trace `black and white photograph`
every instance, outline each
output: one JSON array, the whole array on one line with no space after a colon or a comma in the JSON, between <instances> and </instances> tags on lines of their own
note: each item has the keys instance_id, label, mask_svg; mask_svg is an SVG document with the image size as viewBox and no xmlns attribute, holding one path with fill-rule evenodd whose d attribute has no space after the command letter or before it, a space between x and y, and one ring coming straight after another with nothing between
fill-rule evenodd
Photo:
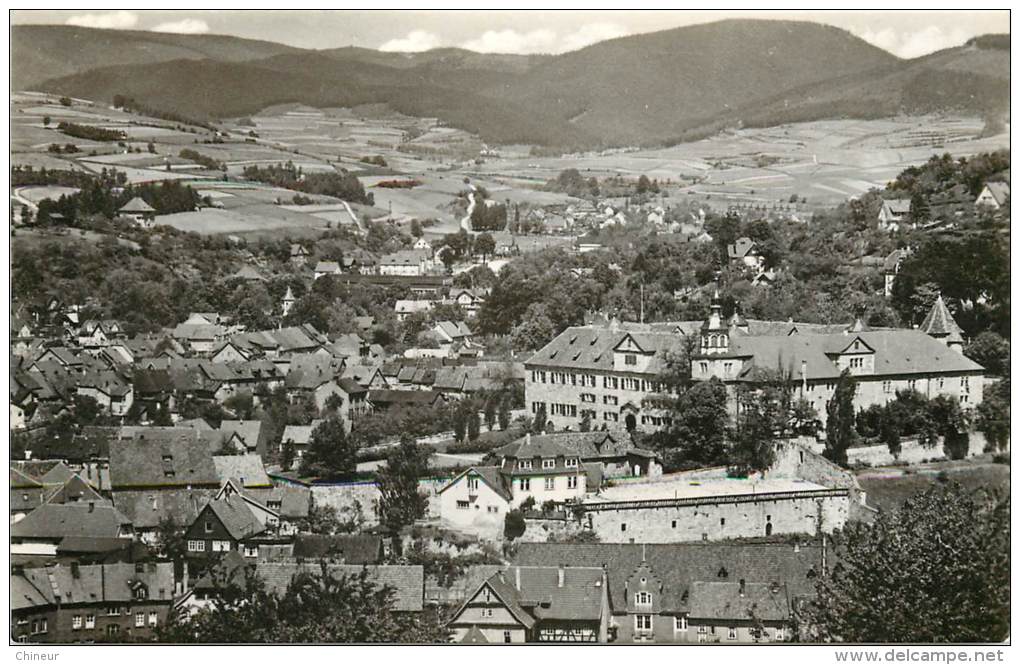
<instances>
[{"instance_id":1,"label":"black and white photograph","mask_svg":"<svg viewBox=\"0 0 1020 665\"><path fill-rule=\"evenodd\" d=\"M520 655L784 662L1008 662L1011 632L1010 9L686 9L677 4L653 7L279 9L13 9L9 11L9 659L111 664L146 658L344 658L311 645L377 645L435 647L419 653L477 663L481 644L528 649ZM559 645L686 648L681 650L534 652ZM228 652L208 645L265 645L271 650Z\"/></svg>"}]
</instances>

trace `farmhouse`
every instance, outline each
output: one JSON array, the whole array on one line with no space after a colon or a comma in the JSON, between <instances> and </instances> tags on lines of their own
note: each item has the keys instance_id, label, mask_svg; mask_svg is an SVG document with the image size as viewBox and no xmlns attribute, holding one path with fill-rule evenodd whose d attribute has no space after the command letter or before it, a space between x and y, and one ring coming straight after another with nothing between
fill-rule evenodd
<instances>
[{"instance_id":1,"label":"farmhouse","mask_svg":"<svg viewBox=\"0 0 1020 665\"><path fill-rule=\"evenodd\" d=\"M119 215L132 219L135 223L144 228L150 228L155 220L155 209L139 197L134 197L118 210Z\"/></svg>"},{"instance_id":2,"label":"farmhouse","mask_svg":"<svg viewBox=\"0 0 1020 665\"><path fill-rule=\"evenodd\" d=\"M906 219L910 212L910 199L890 199L884 201L878 215L879 228L889 231L893 231L898 229L900 224Z\"/></svg>"}]
</instances>

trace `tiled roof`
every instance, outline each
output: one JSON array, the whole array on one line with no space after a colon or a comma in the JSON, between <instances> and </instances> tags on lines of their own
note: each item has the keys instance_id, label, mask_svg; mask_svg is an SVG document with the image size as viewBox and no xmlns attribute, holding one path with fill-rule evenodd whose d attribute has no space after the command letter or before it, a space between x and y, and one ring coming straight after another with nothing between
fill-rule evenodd
<instances>
[{"instance_id":1,"label":"tiled roof","mask_svg":"<svg viewBox=\"0 0 1020 665\"><path fill-rule=\"evenodd\" d=\"M919 330L931 336L946 336L954 333L959 334L963 331L956 322L940 294L921 324Z\"/></svg>"},{"instance_id":2,"label":"tiled roof","mask_svg":"<svg viewBox=\"0 0 1020 665\"><path fill-rule=\"evenodd\" d=\"M883 206L887 207L891 213L898 215L904 215L909 213L910 209L910 199L888 199L883 202Z\"/></svg>"},{"instance_id":3,"label":"tiled roof","mask_svg":"<svg viewBox=\"0 0 1020 665\"><path fill-rule=\"evenodd\" d=\"M130 525L130 521L114 507L108 504L68 503L70 504L44 504L28 514L21 520L11 526L11 539L60 539L70 536L95 537L118 537Z\"/></svg>"},{"instance_id":4,"label":"tiled roof","mask_svg":"<svg viewBox=\"0 0 1020 665\"><path fill-rule=\"evenodd\" d=\"M111 482L113 490L150 487L218 486L220 481L211 455L222 438L222 433L183 428L144 427L135 431L130 428L123 428L121 437L110 442L110 470Z\"/></svg>"},{"instance_id":5,"label":"tiled roof","mask_svg":"<svg viewBox=\"0 0 1020 665\"><path fill-rule=\"evenodd\" d=\"M243 441L246 448L250 450L255 450L262 433L262 420L250 419L248 420L225 420L221 421L219 430L229 437L235 433Z\"/></svg>"},{"instance_id":6,"label":"tiled roof","mask_svg":"<svg viewBox=\"0 0 1020 665\"><path fill-rule=\"evenodd\" d=\"M985 185L996 202L1000 205L1004 204L1006 200L1010 197L1010 184L1006 182L987 182Z\"/></svg>"},{"instance_id":7,"label":"tiled roof","mask_svg":"<svg viewBox=\"0 0 1020 665\"><path fill-rule=\"evenodd\" d=\"M790 597L813 597L815 576L821 572L822 548L815 544L801 545L798 552L790 543L697 543L669 544L585 544L521 543L513 560L514 565L531 566L556 566L560 565L600 567L605 565L609 575L610 599L614 609L626 608L625 583L643 560L647 561L653 572L663 583L661 606L665 612L689 611L689 594L694 582L731 582L743 579L748 583L784 584Z\"/></svg>"},{"instance_id":8,"label":"tiled roof","mask_svg":"<svg viewBox=\"0 0 1020 665\"><path fill-rule=\"evenodd\" d=\"M271 487L272 483L265 471L261 457L255 454L242 454L240 455L215 455L212 459L218 481L223 482L230 479L237 479L242 481L245 488Z\"/></svg>"},{"instance_id":9,"label":"tiled roof","mask_svg":"<svg viewBox=\"0 0 1020 665\"><path fill-rule=\"evenodd\" d=\"M212 512L217 517L233 540L241 540L262 533L266 527L256 516L247 503L237 496L232 496L210 501L206 509Z\"/></svg>"},{"instance_id":10,"label":"tiled roof","mask_svg":"<svg viewBox=\"0 0 1020 665\"><path fill-rule=\"evenodd\" d=\"M739 582L695 581L691 586L688 600L689 617L697 619L746 620L753 616L757 619L765 621L782 621L791 619L791 608L785 585L778 583L746 583L742 586Z\"/></svg>"},{"instance_id":11,"label":"tiled roof","mask_svg":"<svg viewBox=\"0 0 1020 665\"><path fill-rule=\"evenodd\" d=\"M496 449L492 452L499 457L504 458L530 459L538 457L545 458L568 457L575 455L572 449L561 444L559 438L554 436L534 436L529 435Z\"/></svg>"},{"instance_id":12,"label":"tiled roof","mask_svg":"<svg viewBox=\"0 0 1020 665\"><path fill-rule=\"evenodd\" d=\"M340 535L296 534L293 546L293 557L310 561L329 557L347 564L355 565L378 564L382 558L383 550L383 540L380 536L368 534Z\"/></svg>"},{"instance_id":13,"label":"tiled roof","mask_svg":"<svg viewBox=\"0 0 1020 665\"><path fill-rule=\"evenodd\" d=\"M368 400L374 404L387 405L431 405L444 398L441 393L428 390L391 390L387 389L377 390L373 389L368 392Z\"/></svg>"},{"instance_id":14,"label":"tiled roof","mask_svg":"<svg viewBox=\"0 0 1020 665\"><path fill-rule=\"evenodd\" d=\"M308 445L313 431L322 421L320 418L312 421L310 425L305 426L297 425L287 425L284 430L281 438L281 442L292 441L297 445Z\"/></svg>"},{"instance_id":15,"label":"tiled roof","mask_svg":"<svg viewBox=\"0 0 1020 665\"><path fill-rule=\"evenodd\" d=\"M193 523L200 511L213 497L215 490L209 489L180 489L163 489L151 491L112 492L113 503L126 517L130 519L136 530L145 529L154 529L167 517L172 518L178 526L182 527Z\"/></svg>"},{"instance_id":16,"label":"tiled roof","mask_svg":"<svg viewBox=\"0 0 1020 665\"><path fill-rule=\"evenodd\" d=\"M134 197L118 210L119 212L132 213L154 213L155 209L139 197Z\"/></svg>"},{"instance_id":17,"label":"tiled roof","mask_svg":"<svg viewBox=\"0 0 1020 665\"><path fill-rule=\"evenodd\" d=\"M465 476L470 475L476 475L482 479L484 483L488 486L502 498L508 502L512 500L512 495L505 479L504 475L500 472L500 468L495 466L474 466L462 472L445 485L439 492L440 493L453 486Z\"/></svg>"},{"instance_id":18,"label":"tiled roof","mask_svg":"<svg viewBox=\"0 0 1020 665\"><path fill-rule=\"evenodd\" d=\"M294 486L277 486L270 488L244 488L243 494L268 507L270 503L279 503L279 508L271 508L278 512L281 518L289 520L297 520L308 516L311 505L311 491L308 487Z\"/></svg>"},{"instance_id":19,"label":"tiled roof","mask_svg":"<svg viewBox=\"0 0 1020 665\"><path fill-rule=\"evenodd\" d=\"M50 600L57 600L64 604L88 603L93 604L131 602L135 597L135 590L140 583L146 587L150 601L171 601L174 593L173 562L140 564L124 563L85 565L78 566L76 571L70 566L59 564L42 568L27 568L23 570L24 578Z\"/></svg>"},{"instance_id":20,"label":"tiled roof","mask_svg":"<svg viewBox=\"0 0 1020 665\"><path fill-rule=\"evenodd\" d=\"M543 620L560 621L598 621L602 615L602 585L603 569L599 567L567 567L562 570L563 584L559 584L560 570L558 566L548 567L515 566L497 573L485 582L521 623L530 628L537 621Z\"/></svg>"}]
</instances>

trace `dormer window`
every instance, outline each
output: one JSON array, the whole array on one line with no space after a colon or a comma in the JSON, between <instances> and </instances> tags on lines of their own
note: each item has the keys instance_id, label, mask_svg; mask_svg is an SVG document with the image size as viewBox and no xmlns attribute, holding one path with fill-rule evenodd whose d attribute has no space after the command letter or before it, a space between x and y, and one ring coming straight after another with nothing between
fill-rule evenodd
<instances>
[{"instance_id":1,"label":"dormer window","mask_svg":"<svg viewBox=\"0 0 1020 665\"><path fill-rule=\"evenodd\" d=\"M635 605L640 606L650 606L652 603L652 597L651 593L644 591L635 593Z\"/></svg>"},{"instance_id":2,"label":"dormer window","mask_svg":"<svg viewBox=\"0 0 1020 665\"><path fill-rule=\"evenodd\" d=\"M551 469L555 468L555 458L546 458L542 460L542 469Z\"/></svg>"},{"instance_id":3,"label":"dormer window","mask_svg":"<svg viewBox=\"0 0 1020 665\"><path fill-rule=\"evenodd\" d=\"M637 365L637 356L633 354L626 354L624 360L626 365Z\"/></svg>"},{"instance_id":4,"label":"dormer window","mask_svg":"<svg viewBox=\"0 0 1020 665\"><path fill-rule=\"evenodd\" d=\"M165 463L172 463L173 459L172 455L163 455L161 460Z\"/></svg>"},{"instance_id":5,"label":"dormer window","mask_svg":"<svg viewBox=\"0 0 1020 665\"><path fill-rule=\"evenodd\" d=\"M567 458L565 464L566 468L576 468L578 465L578 458Z\"/></svg>"},{"instance_id":6,"label":"dormer window","mask_svg":"<svg viewBox=\"0 0 1020 665\"><path fill-rule=\"evenodd\" d=\"M138 586L135 590L134 595L135 600L145 600L147 596L147 592L145 586Z\"/></svg>"},{"instance_id":7,"label":"dormer window","mask_svg":"<svg viewBox=\"0 0 1020 665\"><path fill-rule=\"evenodd\" d=\"M518 463L518 469L525 469L530 470L532 467L532 460L520 460Z\"/></svg>"}]
</instances>

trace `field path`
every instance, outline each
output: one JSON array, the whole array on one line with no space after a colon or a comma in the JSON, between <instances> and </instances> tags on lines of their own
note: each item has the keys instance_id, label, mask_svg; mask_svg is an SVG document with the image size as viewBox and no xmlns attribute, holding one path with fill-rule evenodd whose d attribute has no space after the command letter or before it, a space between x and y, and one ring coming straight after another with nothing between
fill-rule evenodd
<instances>
[{"instance_id":1,"label":"field path","mask_svg":"<svg viewBox=\"0 0 1020 665\"><path fill-rule=\"evenodd\" d=\"M350 206L346 201L341 200L341 202L354 223L362 234L367 234L367 229L365 228L363 223L354 212Z\"/></svg>"}]
</instances>

